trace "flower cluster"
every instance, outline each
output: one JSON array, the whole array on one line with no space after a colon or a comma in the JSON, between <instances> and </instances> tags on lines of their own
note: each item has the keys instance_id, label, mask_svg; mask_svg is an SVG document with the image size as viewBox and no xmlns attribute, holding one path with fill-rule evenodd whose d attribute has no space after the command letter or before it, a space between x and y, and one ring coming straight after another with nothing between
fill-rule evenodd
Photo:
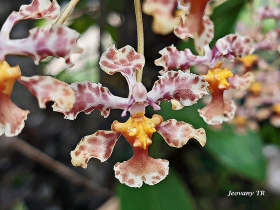
<instances>
[{"instance_id":1,"label":"flower cluster","mask_svg":"<svg viewBox=\"0 0 280 210\"><path fill-rule=\"evenodd\" d=\"M76 41L80 35L73 30L61 25L53 25L47 29L35 28L29 31L29 37L20 39L10 39L10 34L13 27L20 21L30 19L56 19L60 13L60 8L56 1L51 2L47 1L34 0L30 5L23 5L18 12L12 12L3 25L0 32L0 96L1 100L0 107L0 135L13 136L18 135L22 130L29 111L20 109L11 101L10 96L12 92L14 84L17 81L24 85L33 95L37 97L40 107L43 109L48 101L55 101L53 107L65 110L66 111L71 109L75 101L75 92L65 83L48 76L38 76L26 77L22 76L19 66L11 67L5 60L6 55L16 55L29 56L33 58L36 65L43 59L49 56L59 57L63 57L68 64L71 64L70 57L71 53L81 53L82 49L78 47Z\"/></svg>"},{"instance_id":2,"label":"flower cluster","mask_svg":"<svg viewBox=\"0 0 280 210\"><path fill-rule=\"evenodd\" d=\"M124 98L115 96L105 87L100 84L97 84L86 81L73 83L71 86L76 93L76 101L71 111L67 112L63 112L66 118L74 120L79 112L84 112L88 114L94 110L100 110L102 115L106 118L109 114L111 108L124 110L121 116L125 116L129 111L130 117L124 124L117 121L113 122L111 131L100 130L91 135L84 137L71 154L73 165L86 168L89 159L93 157L97 158L102 162L107 160L110 156L118 138L122 135L125 137L134 150L134 154L132 158L125 162L116 164L114 168L116 177L120 180L120 182L132 187L141 187L143 182L152 185L158 183L168 175L168 161L160 159L154 159L148 156L148 148L152 143L152 134L157 131L170 146L179 148L186 144L190 138L195 138L203 147L206 142L206 135L203 129L195 129L188 123L176 121L175 119L164 121L162 117L156 114L150 119L145 116L145 107L151 106L156 110L160 109L159 103L164 100L169 101L175 106L189 106L195 103L207 93L207 83L203 77L187 72L181 72L169 71L162 75L155 83L152 89L148 92L142 83L136 81L136 70L142 70L145 62L144 56L136 53L132 47L127 46L118 50L112 45L102 56L100 60L100 66L106 73L111 74L119 72L126 78L129 88L129 93L128 98Z\"/></svg>"},{"instance_id":3,"label":"flower cluster","mask_svg":"<svg viewBox=\"0 0 280 210\"><path fill-rule=\"evenodd\" d=\"M152 139L153 133L158 132L169 146L179 148L185 145L191 139L196 139L203 147L206 143L206 134L203 128L195 129L191 124L173 119L164 120L162 116L155 114L150 118L145 116L145 110L149 105L156 111L160 110L161 101L171 102L173 110L178 110L194 104L206 95L210 97L208 104L197 112L208 125L219 125L226 121L234 119L235 113L239 114L243 111L235 105L234 99L238 93L243 92L243 97L248 92L253 95L246 97L245 109L256 110L255 104L270 104L269 115L272 123L280 127L280 100L275 91L279 89L280 78L279 71L274 69L252 72L252 64L260 60L257 55L251 55L255 49L259 50L264 49L279 50L278 38L279 30L275 30L260 38L255 35L254 40L261 39L257 44L247 35L230 34L217 40L213 47L209 46L214 36L214 23L210 20L208 11L210 0L145 0L143 4L143 11L154 17L153 28L156 33L167 34L173 31L176 36L185 41L192 37L199 55L194 54L190 49L180 51L173 45L166 47L159 52L161 57L155 60L155 65L162 67L158 80L154 82L152 89L148 91L135 75L144 70L145 60L143 55L136 52L130 45L117 50L113 44L102 54L99 64L102 70L110 75L121 73L127 81L129 93L127 98L115 96L105 87L98 83L92 83L88 81L76 82L70 85L49 76L38 76L26 77L22 76L19 66L12 67L4 60L7 54L31 56L36 64L48 56L63 57L66 63L71 65L70 56L74 53L81 53L82 49L77 45L78 33L63 25L54 24L48 29L35 28L30 30L28 38L10 40L10 32L17 22L28 19L45 19L56 20L60 14L60 8L56 1L42 0L33 0L30 5L23 5L18 12L13 12L7 19L0 32L0 133L9 136L14 136L19 134L23 127L29 111L21 110L10 99L14 84L17 80L38 98L40 108L44 108L48 101L54 101L53 110L64 114L65 119L75 120L79 113L83 112L89 114L94 110L99 110L104 118L108 117L111 109L118 109L123 110L121 117L129 115L127 122L114 121L111 126L111 130L99 130L91 135L85 136L71 153L72 165L86 168L91 158L96 158L103 162L109 158L117 141L121 135L128 141L134 152L133 157L127 161L115 164L114 169L116 178L121 182L131 187L141 187L143 182L150 185L155 185L167 176L169 169L167 160L151 158L148 154L148 148L153 143ZM279 10L267 8L258 11L257 17L261 20L267 18L279 19ZM242 63L245 68L236 70L237 63ZM201 75L191 73L191 66ZM272 80L276 87L271 88ZM272 77L267 79L267 72Z\"/></svg>"}]
</instances>

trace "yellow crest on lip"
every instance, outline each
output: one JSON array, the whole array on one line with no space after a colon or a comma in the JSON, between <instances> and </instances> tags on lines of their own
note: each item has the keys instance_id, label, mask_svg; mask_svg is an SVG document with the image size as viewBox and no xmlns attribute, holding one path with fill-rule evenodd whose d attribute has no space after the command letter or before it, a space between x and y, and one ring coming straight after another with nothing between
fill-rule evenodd
<instances>
[{"instance_id":1,"label":"yellow crest on lip","mask_svg":"<svg viewBox=\"0 0 280 210\"><path fill-rule=\"evenodd\" d=\"M247 68L252 68L253 64L257 62L256 61L259 59L258 55L252 54L251 55L247 55L247 56L241 58L237 58L238 61L242 62L243 65Z\"/></svg>"},{"instance_id":2,"label":"yellow crest on lip","mask_svg":"<svg viewBox=\"0 0 280 210\"><path fill-rule=\"evenodd\" d=\"M229 89L230 85L227 80L228 78L233 77L233 73L228 69L222 69L220 68L222 64L223 63L219 63L215 68L208 70L208 72L206 75L202 75L205 79L210 85L209 89L210 89L211 92L213 92L218 89Z\"/></svg>"},{"instance_id":3,"label":"yellow crest on lip","mask_svg":"<svg viewBox=\"0 0 280 210\"><path fill-rule=\"evenodd\" d=\"M19 66L12 67L5 61L0 61L0 90L3 94L10 95L12 91L15 81L21 77L21 71L19 67Z\"/></svg>"},{"instance_id":4,"label":"yellow crest on lip","mask_svg":"<svg viewBox=\"0 0 280 210\"><path fill-rule=\"evenodd\" d=\"M159 115L155 115L150 119L144 116L144 113L141 112L134 115L127 120L127 122L123 123L117 122L119 121L114 121L112 125L112 130L113 130L122 134L133 147L140 147L144 149L145 149L152 144L152 134L156 131L155 127L161 124L163 120L163 118Z\"/></svg>"}]
</instances>

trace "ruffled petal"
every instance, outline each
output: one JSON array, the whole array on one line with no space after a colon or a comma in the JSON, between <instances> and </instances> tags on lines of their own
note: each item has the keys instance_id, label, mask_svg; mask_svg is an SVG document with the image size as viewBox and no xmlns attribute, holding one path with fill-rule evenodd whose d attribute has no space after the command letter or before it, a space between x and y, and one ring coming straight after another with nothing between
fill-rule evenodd
<instances>
[{"instance_id":1,"label":"ruffled petal","mask_svg":"<svg viewBox=\"0 0 280 210\"><path fill-rule=\"evenodd\" d=\"M205 146L206 142L206 134L204 129L202 128L197 129L193 128L193 126L187 123L183 122L177 121L175 119L171 119L163 122L156 128L158 133L160 134L167 143L169 145L173 147L179 148L183 146L192 138L196 139L202 146Z\"/></svg>"},{"instance_id":2,"label":"ruffled petal","mask_svg":"<svg viewBox=\"0 0 280 210\"><path fill-rule=\"evenodd\" d=\"M247 72L247 73L241 76L235 75L231 78L228 79L231 87L237 89L245 90L249 88L254 82L255 81L255 77L253 73L251 72Z\"/></svg>"},{"instance_id":3,"label":"ruffled petal","mask_svg":"<svg viewBox=\"0 0 280 210\"><path fill-rule=\"evenodd\" d=\"M18 81L24 85L38 100L40 109L41 108L45 108L46 107L46 103L50 101L54 101L53 109L56 110L70 111L72 109L73 105L75 102L75 93L69 85L50 76L42 76L24 77L22 76Z\"/></svg>"},{"instance_id":4,"label":"ruffled petal","mask_svg":"<svg viewBox=\"0 0 280 210\"><path fill-rule=\"evenodd\" d=\"M0 93L0 102L1 100L0 107L0 135L4 134L8 137L10 137L15 136L19 134L23 128L25 124L24 120L25 121L29 112L28 110L23 110L19 108L11 101L9 96L5 94Z\"/></svg>"},{"instance_id":5,"label":"ruffled petal","mask_svg":"<svg viewBox=\"0 0 280 210\"><path fill-rule=\"evenodd\" d=\"M112 47L107 48L106 52L103 53L101 57L99 62L100 66L106 73L111 75L117 72L120 72L126 79L128 83L130 90L130 94L131 92L131 88L135 85L136 81L135 74L136 76L136 70L142 70L145 63L145 61L144 56L138 53L130 46L126 46L118 50L115 47L115 45L110 46Z\"/></svg>"},{"instance_id":6,"label":"ruffled petal","mask_svg":"<svg viewBox=\"0 0 280 210\"><path fill-rule=\"evenodd\" d=\"M266 7L263 7L257 10L256 19L260 20L271 19L275 19L276 21L280 19L280 9L276 7L272 8L274 7L264 6Z\"/></svg>"},{"instance_id":7,"label":"ruffled petal","mask_svg":"<svg viewBox=\"0 0 280 210\"><path fill-rule=\"evenodd\" d=\"M221 124L225 121L228 121L234 118L236 107L235 103L231 100L232 101L224 101L223 96L223 91L219 91L221 92L216 92L212 94L212 99L210 103L208 105L203 108L198 110L198 111L200 115L207 124L212 125L217 125Z\"/></svg>"},{"instance_id":8,"label":"ruffled petal","mask_svg":"<svg viewBox=\"0 0 280 210\"><path fill-rule=\"evenodd\" d=\"M177 26L180 22L180 18L174 15L174 11L178 5L177 0L145 0L143 4L143 12L154 17L152 25L152 28L155 33L164 35L168 34L172 32L175 26Z\"/></svg>"},{"instance_id":9,"label":"ruffled petal","mask_svg":"<svg viewBox=\"0 0 280 210\"><path fill-rule=\"evenodd\" d=\"M10 54L19 55L23 55L32 57L37 65L42 60L49 56L59 57L63 57L67 64L71 65L70 56L74 53L80 53L84 50L77 45L77 39L79 38L80 34L73 30L65 26L61 25L53 25L48 29L35 28L30 30L28 38L18 39L11 39L9 38L11 30L16 23L22 20L29 19L40 19L44 18L51 19L58 18L60 11L59 5L54 1L51 2L47 0L34 0L30 5L26 5L22 6L19 12L14 12L9 16L7 20L4 24L1 30L0 37L1 41L0 46L0 60L4 60L6 55Z\"/></svg>"},{"instance_id":10,"label":"ruffled petal","mask_svg":"<svg viewBox=\"0 0 280 210\"><path fill-rule=\"evenodd\" d=\"M174 70L179 69L183 71L189 71L191 66L198 63L196 62L197 56L193 55L191 51L188 49L183 50L185 51L178 51L174 45L170 45L172 46L167 47L160 51L158 52L163 56L156 60L155 59L155 64L158 66L163 66L162 73L169 70Z\"/></svg>"},{"instance_id":11,"label":"ruffled petal","mask_svg":"<svg viewBox=\"0 0 280 210\"><path fill-rule=\"evenodd\" d=\"M87 136L86 136L81 140L77 146L74 151L71 152L71 156L72 160L71 161L74 166L80 166L83 168L87 168L88 161L93 157L98 159L102 162L106 161L111 155L114 147L117 141L121 134L114 131L108 131L100 130L95 133L91 135Z\"/></svg>"},{"instance_id":12,"label":"ruffled petal","mask_svg":"<svg viewBox=\"0 0 280 210\"><path fill-rule=\"evenodd\" d=\"M8 37L11 31L13 26L19 21L21 20L32 19L43 19L43 18L52 20L58 18L60 14L60 7L57 2L56 0L51 1L49 0L34 0L28 5L23 5L21 6L19 11L17 13L16 11L12 12L3 25L1 31L1 33L5 33Z\"/></svg>"},{"instance_id":13,"label":"ruffled petal","mask_svg":"<svg viewBox=\"0 0 280 210\"><path fill-rule=\"evenodd\" d=\"M80 112L84 112L87 114L91 113L94 110L100 110L103 117L108 117L109 113L110 113L110 109L122 109L122 110L126 109L130 99L119 97L112 95L108 88L104 87L100 84L92 83L88 81L81 82L77 82L70 85L75 92L75 103L71 111L65 112L62 110L57 109L54 111L63 112L66 119L74 120Z\"/></svg>"},{"instance_id":14,"label":"ruffled petal","mask_svg":"<svg viewBox=\"0 0 280 210\"><path fill-rule=\"evenodd\" d=\"M186 14L181 16L181 24L178 26L174 28L174 34L179 37L179 38L184 40L188 40L188 38L193 38L196 46L199 47L203 47L201 46L207 45L211 42L214 36L214 25L207 15L200 16L198 16L202 14L195 14L189 13L191 14ZM200 1L195 1L198 2Z\"/></svg>"},{"instance_id":15,"label":"ruffled petal","mask_svg":"<svg viewBox=\"0 0 280 210\"><path fill-rule=\"evenodd\" d=\"M115 173L116 178L122 183L127 185L130 187L141 187L144 182L149 185L154 185L158 183L164 179L168 175L169 167L169 162L166 160L158 159L154 159L148 156L148 151L143 149L134 148L134 153L133 157L129 160L122 163L116 163L114 167Z\"/></svg>"},{"instance_id":16,"label":"ruffled petal","mask_svg":"<svg viewBox=\"0 0 280 210\"><path fill-rule=\"evenodd\" d=\"M246 36L240 36L235 34L231 34L217 40L217 41L213 49L213 55L214 59L220 57L220 56L225 57L232 61L233 61L238 57L243 57L252 53L253 53L254 49L254 45L253 41L250 37Z\"/></svg>"},{"instance_id":17,"label":"ruffled petal","mask_svg":"<svg viewBox=\"0 0 280 210\"><path fill-rule=\"evenodd\" d=\"M201 98L205 95L208 94L207 89L208 84L203 77L190 73L179 71L178 72L174 71L167 71L164 75L159 77L160 79L156 81L152 89L148 94L148 100L159 103L163 100L171 101L173 105L172 108L176 110L181 108L184 106L189 106L194 104Z\"/></svg>"},{"instance_id":18,"label":"ruffled petal","mask_svg":"<svg viewBox=\"0 0 280 210\"><path fill-rule=\"evenodd\" d=\"M0 60L5 58L4 57L9 54L29 56L33 58L36 64L37 64L43 59L49 56L59 57L63 57L68 65L72 65L70 58L73 53L80 53L84 51L79 47L76 42L80 35L75 31L71 29L61 25L54 25L48 29L35 28L29 31L29 35L27 38L21 39L6 40L4 44L0 44L0 48L2 51L0 54Z\"/></svg>"}]
</instances>

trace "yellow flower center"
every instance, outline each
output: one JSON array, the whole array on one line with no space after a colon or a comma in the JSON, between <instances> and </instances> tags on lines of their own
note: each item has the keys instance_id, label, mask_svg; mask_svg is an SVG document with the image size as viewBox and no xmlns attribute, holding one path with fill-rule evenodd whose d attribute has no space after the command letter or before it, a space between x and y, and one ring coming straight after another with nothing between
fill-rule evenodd
<instances>
[{"instance_id":1,"label":"yellow flower center","mask_svg":"<svg viewBox=\"0 0 280 210\"><path fill-rule=\"evenodd\" d=\"M155 115L150 119L144 116L144 112L139 113L135 114L126 121L128 122L123 123L117 122L119 121L114 121L112 125L112 130L113 130L122 134L128 141L133 147L140 147L144 149L145 149L152 144L152 134L156 131L155 127L161 124L163 120L163 118L159 115Z\"/></svg>"},{"instance_id":2,"label":"yellow flower center","mask_svg":"<svg viewBox=\"0 0 280 210\"><path fill-rule=\"evenodd\" d=\"M256 82L257 83L252 84L249 89L250 92L254 95L259 95L262 89L262 85L261 84Z\"/></svg>"},{"instance_id":3,"label":"yellow flower center","mask_svg":"<svg viewBox=\"0 0 280 210\"><path fill-rule=\"evenodd\" d=\"M280 115L280 104L276 104L272 106L272 110L278 115Z\"/></svg>"},{"instance_id":4,"label":"yellow flower center","mask_svg":"<svg viewBox=\"0 0 280 210\"><path fill-rule=\"evenodd\" d=\"M21 72L19 66L11 67L10 66L6 61L0 61L0 92L7 95L10 95L12 91L15 81L21 77Z\"/></svg>"},{"instance_id":5,"label":"yellow flower center","mask_svg":"<svg viewBox=\"0 0 280 210\"><path fill-rule=\"evenodd\" d=\"M228 83L227 79L233 76L233 73L228 69L222 69L220 68L222 64L223 63L219 63L217 66L212 69L210 69L206 75L202 75L209 84L210 86L209 88L212 94L214 92L218 89L222 89L223 90L228 89L230 88L230 84Z\"/></svg>"},{"instance_id":6,"label":"yellow flower center","mask_svg":"<svg viewBox=\"0 0 280 210\"><path fill-rule=\"evenodd\" d=\"M243 116L236 116L234 119L234 123L238 126L244 126L246 124L247 120L247 118Z\"/></svg>"},{"instance_id":7,"label":"yellow flower center","mask_svg":"<svg viewBox=\"0 0 280 210\"><path fill-rule=\"evenodd\" d=\"M253 54L249 55L246 56L241 58L237 58L238 61L242 62L243 65L247 68L252 68L253 64L257 62L255 61L257 61L259 57L257 55Z\"/></svg>"}]
</instances>

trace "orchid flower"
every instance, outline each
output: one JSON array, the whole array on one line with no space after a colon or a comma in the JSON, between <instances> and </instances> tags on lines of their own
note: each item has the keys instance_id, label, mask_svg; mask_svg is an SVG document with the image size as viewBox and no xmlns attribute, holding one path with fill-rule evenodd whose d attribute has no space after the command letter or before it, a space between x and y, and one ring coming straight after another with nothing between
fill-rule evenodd
<instances>
[{"instance_id":1,"label":"orchid flower","mask_svg":"<svg viewBox=\"0 0 280 210\"><path fill-rule=\"evenodd\" d=\"M97 109L106 118L109 114L111 108L124 110L121 116L125 116L129 111L130 117L124 124L114 120L111 131L100 130L91 135L85 136L71 153L73 166L79 166L86 168L90 158L94 157L103 162L109 158L118 139L122 135L125 137L134 150L134 154L131 159L122 163L117 163L114 167L116 177L120 182L132 187L141 187L144 181L148 185L153 185L164 179L168 173L168 160L154 159L148 156L148 148L152 143L152 134L157 131L170 146L179 148L186 144L190 138L195 138L203 147L206 142L206 137L205 132L202 128L198 129L194 129L190 124L172 119L164 121L161 116L156 114L149 118L145 117L145 107L150 105L156 110L160 109L159 103L164 100L169 101L175 106L191 106L207 93L207 83L203 77L189 73L170 71L162 75L155 83L151 91L148 92L142 83L136 81L136 70L142 70L145 62L143 55L136 53L132 47L126 46L118 50L113 45L101 56L100 63L101 68L107 73L111 75L117 72L121 73L126 79L129 87L129 94L128 98L124 98L115 96L105 87L100 84L97 84L86 81L73 83L71 86L76 93L76 101L71 111L67 112L57 109L56 111L63 112L66 119L75 119L78 113L83 112L88 114Z\"/></svg>"},{"instance_id":2,"label":"orchid flower","mask_svg":"<svg viewBox=\"0 0 280 210\"><path fill-rule=\"evenodd\" d=\"M205 13L206 7L210 0L202 0L198 1L194 0L146 0L143 5L143 12L147 14L152 15L154 18L152 25L154 32L165 35L173 31L174 30L175 35L184 40L186 40L189 38L193 38L195 42L196 46L200 46L209 44L213 38L214 34L214 26L212 22L209 18ZM175 9L178 12L174 12Z\"/></svg>"},{"instance_id":3,"label":"orchid flower","mask_svg":"<svg viewBox=\"0 0 280 210\"><path fill-rule=\"evenodd\" d=\"M18 81L26 87L37 97L40 108L45 108L47 101L55 101L53 107L68 111L71 109L75 101L75 92L65 83L48 76L39 76L27 77L21 76L21 71L19 66L11 67L5 60L6 55L10 54L17 55L31 56L37 64L43 59L48 56L63 57L68 64L71 64L69 56L73 53L79 53L83 50L77 46L76 40L80 37L78 33L62 25L54 25L47 29L33 28L29 33L28 38L18 39L9 39L11 30L18 21L29 19L55 19L59 16L60 8L56 1L42 0L35 0L29 5L23 5L18 12L12 12L3 25L0 32L0 96L1 100L0 107L0 135L13 136L18 135L24 127L24 122L27 118L29 111L20 109L11 101L10 97L15 82Z\"/></svg>"},{"instance_id":4,"label":"orchid flower","mask_svg":"<svg viewBox=\"0 0 280 210\"><path fill-rule=\"evenodd\" d=\"M183 51L179 51L173 46L167 47L160 51L162 57L156 60L155 64L163 67L161 73L167 72L175 69L179 69L185 72L189 72L191 66L204 65L211 69L203 76L210 85L209 88L212 98L210 103L205 107L198 112L207 124L214 125L220 124L224 121L227 121L233 118L236 108L235 104L232 100L228 101L224 101L224 91L230 88L240 88L247 89L254 80L253 74L249 72L241 76L235 75L228 69L221 69L222 62L226 59L233 62L235 59L252 53L254 49L252 48L253 43L249 37L244 37L231 34L233 35L228 35L218 40L212 50L208 45L203 46L204 55L194 55L188 48Z\"/></svg>"}]
</instances>

